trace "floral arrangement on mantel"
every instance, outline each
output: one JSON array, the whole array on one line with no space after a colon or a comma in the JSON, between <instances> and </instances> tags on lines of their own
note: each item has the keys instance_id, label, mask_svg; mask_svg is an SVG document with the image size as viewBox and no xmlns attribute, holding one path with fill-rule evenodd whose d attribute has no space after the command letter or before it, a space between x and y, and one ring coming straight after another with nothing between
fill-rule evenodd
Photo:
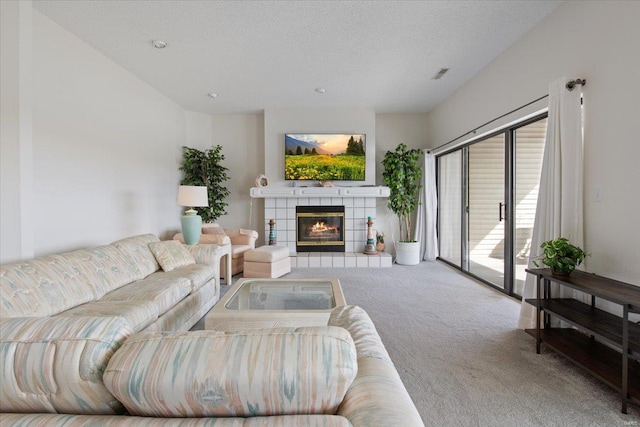
<instances>
[{"instance_id":1,"label":"floral arrangement on mantel","mask_svg":"<svg viewBox=\"0 0 640 427\"><path fill-rule=\"evenodd\" d=\"M381 232L376 231L376 249L380 252L384 252L384 251L386 247L384 240L385 234Z\"/></svg>"}]
</instances>

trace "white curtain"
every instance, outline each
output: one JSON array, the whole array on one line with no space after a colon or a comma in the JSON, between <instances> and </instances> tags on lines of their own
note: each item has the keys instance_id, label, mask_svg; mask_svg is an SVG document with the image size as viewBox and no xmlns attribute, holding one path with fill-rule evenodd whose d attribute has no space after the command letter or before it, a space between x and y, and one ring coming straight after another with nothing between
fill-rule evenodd
<instances>
[{"instance_id":1,"label":"white curtain","mask_svg":"<svg viewBox=\"0 0 640 427\"><path fill-rule=\"evenodd\" d=\"M437 219L437 201L435 156L425 150L423 158L424 163L423 166L422 183L423 187L419 195L420 204L418 210L416 221L415 234L414 239L420 242L422 259L428 261L434 261L438 256L438 241L436 225Z\"/></svg>"},{"instance_id":2,"label":"white curtain","mask_svg":"<svg viewBox=\"0 0 640 427\"><path fill-rule=\"evenodd\" d=\"M572 92L566 88L567 78L561 78L551 83L549 89L549 101L547 130L538 198L531 243L531 250L528 268L536 268L531 259L540 254L540 245L545 241L561 237L569 239L572 244L584 248L583 223L583 145L581 113L581 86L576 86ZM534 328L536 316L535 307L525 302L525 298L534 298L536 294L536 282L534 277L528 274L525 283L518 327L523 329ZM568 297L573 295L572 291L563 286L561 291L555 289L551 292L562 292L559 296Z\"/></svg>"}]
</instances>

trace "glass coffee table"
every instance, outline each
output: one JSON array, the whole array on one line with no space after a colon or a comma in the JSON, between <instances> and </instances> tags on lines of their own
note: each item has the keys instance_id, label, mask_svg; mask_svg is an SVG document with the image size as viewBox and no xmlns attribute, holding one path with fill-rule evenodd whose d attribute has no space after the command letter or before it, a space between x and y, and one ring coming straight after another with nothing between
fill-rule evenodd
<instances>
[{"instance_id":1,"label":"glass coffee table","mask_svg":"<svg viewBox=\"0 0 640 427\"><path fill-rule=\"evenodd\" d=\"M331 312L335 307L347 305L338 279L284 279L240 279L212 309L205 317L205 329L220 330L254 329L280 327L323 326L327 324Z\"/></svg>"}]
</instances>

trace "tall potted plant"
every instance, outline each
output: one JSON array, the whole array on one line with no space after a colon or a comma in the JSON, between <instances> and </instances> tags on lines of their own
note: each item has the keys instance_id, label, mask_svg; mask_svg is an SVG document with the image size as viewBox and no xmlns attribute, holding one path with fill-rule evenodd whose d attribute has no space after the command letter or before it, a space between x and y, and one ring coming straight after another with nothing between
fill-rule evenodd
<instances>
[{"instance_id":1,"label":"tall potted plant","mask_svg":"<svg viewBox=\"0 0 640 427\"><path fill-rule=\"evenodd\" d=\"M199 208L195 208L205 224L213 222L222 215L226 214L226 210L227 204L224 200L230 193L228 189L223 185L229 178L227 173L228 169L220 164L225 158L221 152L222 147L218 145L210 149L203 151L193 148L183 146L183 158L181 166L179 170L183 172L183 178L180 185L206 186L208 190L208 196L209 206Z\"/></svg>"},{"instance_id":2,"label":"tall potted plant","mask_svg":"<svg viewBox=\"0 0 640 427\"><path fill-rule=\"evenodd\" d=\"M387 151L382 162L384 167L383 176L384 182L390 189L390 195L388 201L388 207L398 216L400 228L400 238L396 245L396 263L404 265L417 265L420 261L420 243L412 239L412 216L419 204L418 192L422 187L419 182L422 171L419 164L420 150L416 149L409 149L403 142L396 147L395 151Z\"/></svg>"}]
</instances>

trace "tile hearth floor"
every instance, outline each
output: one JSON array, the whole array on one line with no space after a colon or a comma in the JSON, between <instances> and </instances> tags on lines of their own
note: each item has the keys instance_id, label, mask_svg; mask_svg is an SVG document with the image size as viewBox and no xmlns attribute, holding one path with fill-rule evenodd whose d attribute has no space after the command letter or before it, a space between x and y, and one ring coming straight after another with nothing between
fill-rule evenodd
<instances>
[{"instance_id":1,"label":"tile hearth floor","mask_svg":"<svg viewBox=\"0 0 640 427\"><path fill-rule=\"evenodd\" d=\"M292 268L315 268L320 267L343 268L351 268L355 267L368 268L392 267L392 259L391 255L385 252L380 252L375 255L365 255L364 253L346 252L337 252L333 253L329 252L299 252L290 256Z\"/></svg>"}]
</instances>

